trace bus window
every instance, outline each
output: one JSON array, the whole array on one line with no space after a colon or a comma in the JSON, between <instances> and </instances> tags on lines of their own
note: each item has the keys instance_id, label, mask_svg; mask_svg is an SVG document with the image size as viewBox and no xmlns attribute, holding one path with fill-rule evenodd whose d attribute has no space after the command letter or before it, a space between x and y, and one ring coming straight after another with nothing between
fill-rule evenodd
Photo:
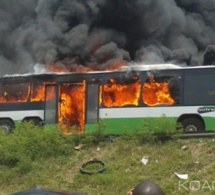
<instances>
[{"instance_id":1,"label":"bus window","mask_svg":"<svg viewBox=\"0 0 215 195\"><path fill-rule=\"evenodd\" d=\"M44 101L45 97L45 83L33 83L32 86L30 100L31 102Z\"/></svg>"},{"instance_id":2,"label":"bus window","mask_svg":"<svg viewBox=\"0 0 215 195\"><path fill-rule=\"evenodd\" d=\"M86 123L90 124L92 123L96 123L98 119L98 91L99 87L98 89L98 84L88 84L87 87L87 105L86 114L87 118L86 119Z\"/></svg>"},{"instance_id":3,"label":"bus window","mask_svg":"<svg viewBox=\"0 0 215 195\"><path fill-rule=\"evenodd\" d=\"M143 85L142 92L142 99L145 105L154 106L164 104L171 105L179 102L179 86L177 80L173 77L156 77L150 76Z\"/></svg>"},{"instance_id":4,"label":"bus window","mask_svg":"<svg viewBox=\"0 0 215 195\"><path fill-rule=\"evenodd\" d=\"M30 86L29 83L13 83L11 84L1 84L0 89L0 103L5 103L22 102L27 102L28 100L30 90Z\"/></svg>"},{"instance_id":5,"label":"bus window","mask_svg":"<svg viewBox=\"0 0 215 195\"><path fill-rule=\"evenodd\" d=\"M48 84L55 84L50 82L44 83L46 82L42 82L40 83L32 83L32 87L31 91L30 100L31 102L35 102L44 101L45 99L45 85ZM53 91L51 91L47 94L46 95L46 101L52 100L54 97L54 90L55 89L52 88L48 89Z\"/></svg>"},{"instance_id":6,"label":"bus window","mask_svg":"<svg viewBox=\"0 0 215 195\"><path fill-rule=\"evenodd\" d=\"M118 106L124 106L129 105L138 106L139 99L140 95L140 87L141 87L139 78L136 77L129 80L123 81L118 81L115 79L109 79L107 83L103 85L103 105L107 107Z\"/></svg>"},{"instance_id":7,"label":"bus window","mask_svg":"<svg viewBox=\"0 0 215 195\"><path fill-rule=\"evenodd\" d=\"M215 98L215 78L213 74L210 74L206 75L193 75L185 76L184 79L184 84L185 82L184 89L184 103L187 105L210 105L214 104Z\"/></svg>"},{"instance_id":8,"label":"bus window","mask_svg":"<svg viewBox=\"0 0 215 195\"><path fill-rule=\"evenodd\" d=\"M57 96L56 85L46 85L45 90L45 103L46 101L45 106L45 121L47 124L51 124L56 122L57 114ZM52 96L52 99L49 98L51 92Z\"/></svg>"}]
</instances>

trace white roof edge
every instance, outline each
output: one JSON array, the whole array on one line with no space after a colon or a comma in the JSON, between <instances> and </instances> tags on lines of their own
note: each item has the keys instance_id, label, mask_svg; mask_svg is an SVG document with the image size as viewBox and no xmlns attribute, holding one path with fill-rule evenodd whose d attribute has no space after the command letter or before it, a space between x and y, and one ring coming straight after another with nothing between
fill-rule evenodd
<instances>
[{"instance_id":1,"label":"white roof edge","mask_svg":"<svg viewBox=\"0 0 215 195\"><path fill-rule=\"evenodd\" d=\"M170 69L177 69L182 68L181 66L173 64L149 64L151 65L145 64L138 64L140 65L135 65L123 66L118 69L119 70L155 70Z\"/></svg>"},{"instance_id":2,"label":"white roof edge","mask_svg":"<svg viewBox=\"0 0 215 195\"><path fill-rule=\"evenodd\" d=\"M192 69L211 68L215 68L215 65L208 65L190 66L183 66L172 64L134 64L136 65L131 65L123 66L118 69L111 70L105 71L96 71L78 72L47 72L35 73L17 74L11 74L13 75L6 74L2 76L0 76L0 78L9 77L23 77L35 75L63 75L80 74L103 73L108 73L115 72L120 71L118 72L125 71L133 71L131 70L137 71L146 70L144 71L151 70L156 70L175 69Z\"/></svg>"}]
</instances>

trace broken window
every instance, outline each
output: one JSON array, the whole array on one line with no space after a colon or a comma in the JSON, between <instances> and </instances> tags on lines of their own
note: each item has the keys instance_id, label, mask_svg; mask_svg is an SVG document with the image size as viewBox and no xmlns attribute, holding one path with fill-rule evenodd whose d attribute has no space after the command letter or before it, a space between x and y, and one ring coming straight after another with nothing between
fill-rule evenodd
<instances>
[{"instance_id":1,"label":"broken window","mask_svg":"<svg viewBox=\"0 0 215 195\"><path fill-rule=\"evenodd\" d=\"M155 77L151 75L152 76L149 76L147 80L144 82L142 90L142 99L145 105L154 106L163 104L172 105L179 102L179 86L177 81L176 78L172 77Z\"/></svg>"},{"instance_id":2,"label":"broken window","mask_svg":"<svg viewBox=\"0 0 215 195\"><path fill-rule=\"evenodd\" d=\"M55 84L52 82L41 82L39 83L32 83L32 87L31 91L30 100L31 102L35 102L44 101L45 99L45 86L49 84ZM46 101L52 100L54 97L54 88L48 88L50 91L47 93L46 91Z\"/></svg>"},{"instance_id":3,"label":"broken window","mask_svg":"<svg viewBox=\"0 0 215 195\"><path fill-rule=\"evenodd\" d=\"M39 83L33 83L32 85L31 96L30 101L33 102L44 101L45 97L45 83L41 83L43 82Z\"/></svg>"},{"instance_id":4,"label":"broken window","mask_svg":"<svg viewBox=\"0 0 215 195\"><path fill-rule=\"evenodd\" d=\"M30 88L30 87L29 83L14 83L12 84L1 84L0 87L0 103L4 103L21 102L27 102L29 96Z\"/></svg>"},{"instance_id":5,"label":"broken window","mask_svg":"<svg viewBox=\"0 0 215 195\"><path fill-rule=\"evenodd\" d=\"M136 77L125 81L119 81L116 79L112 79L114 78L109 79L106 84L103 85L103 105L107 107L122 106L130 105L137 106L138 106L139 99L140 95L140 89L141 87L139 78Z\"/></svg>"}]
</instances>

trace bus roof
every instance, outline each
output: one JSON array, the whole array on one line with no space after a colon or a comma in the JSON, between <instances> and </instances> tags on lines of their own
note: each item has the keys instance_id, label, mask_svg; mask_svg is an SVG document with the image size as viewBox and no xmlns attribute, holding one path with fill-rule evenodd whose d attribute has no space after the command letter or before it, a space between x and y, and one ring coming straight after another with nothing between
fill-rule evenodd
<instances>
[{"instance_id":1,"label":"bus roof","mask_svg":"<svg viewBox=\"0 0 215 195\"><path fill-rule=\"evenodd\" d=\"M136 65L123 66L118 69L118 70L129 71L127 70L141 71L160 70L177 69L199 69L203 68L201 69L210 68L215 68L215 65L207 65L191 66L178 65L172 64L149 64L151 65L145 64L134 64Z\"/></svg>"},{"instance_id":2,"label":"bus roof","mask_svg":"<svg viewBox=\"0 0 215 195\"><path fill-rule=\"evenodd\" d=\"M142 64L137 64L135 65L123 66L120 68L118 69L121 70L138 70L136 71L141 70L156 70L171 69L177 69L182 67L174 64L153 64L149 65L145 64L141 65Z\"/></svg>"},{"instance_id":3,"label":"bus roof","mask_svg":"<svg viewBox=\"0 0 215 195\"><path fill-rule=\"evenodd\" d=\"M160 70L166 70L171 69L169 70L180 69L200 69L215 68L215 65L189 66L181 66L173 64L149 64L151 65L145 64L130 64L132 65L124 66L120 67L119 69L104 71L97 71L79 72L50 72L34 73L18 74L8 75L8 74L1 77L0 78L11 78L22 77L26 77L40 75L72 75L87 74L91 74L110 73L118 72L141 71Z\"/></svg>"}]
</instances>

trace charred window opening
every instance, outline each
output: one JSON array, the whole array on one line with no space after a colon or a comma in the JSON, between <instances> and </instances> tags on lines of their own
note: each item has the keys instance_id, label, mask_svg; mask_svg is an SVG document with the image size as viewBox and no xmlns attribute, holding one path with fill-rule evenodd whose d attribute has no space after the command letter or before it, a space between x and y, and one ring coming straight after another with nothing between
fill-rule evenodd
<instances>
[{"instance_id":1,"label":"charred window opening","mask_svg":"<svg viewBox=\"0 0 215 195\"><path fill-rule=\"evenodd\" d=\"M1 84L0 87L0 103L5 103L22 102L27 102L29 97L30 90L30 86L29 83L14 83L12 84Z\"/></svg>"},{"instance_id":2,"label":"charred window opening","mask_svg":"<svg viewBox=\"0 0 215 195\"><path fill-rule=\"evenodd\" d=\"M142 92L142 97L144 104L151 106L154 106L163 104L172 105L179 102L179 85L175 77L156 77L150 76L143 85Z\"/></svg>"},{"instance_id":3,"label":"charred window opening","mask_svg":"<svg viewBox=\"0 0 215 195\"><path fill-rule=\"evenodd\" d=\"M63 84L60 86L59 113L59 118L58 120L59 122L68 126L76 126L80 128L80 131L84 129L85 112L84 114L85 102L85 96L86 86L85 82L81 82L83 83L69 83Z\"/></svg>"},{"instance_id":4,"label":"charred window opening","mask_svg":"<svg viewBox=\"0 0 215 195\"><path fill-rule=\"evenodd\" d=\"M107 107L122 106L130 105L137 106L138 106L139 99L140 95L140 90L141 86L140 84L140 80L138 77L134 77L134 78L127 80L123 81L119 81L116 79L112 79L114 78L109 79L106 84L103 85L103 105Z\"/></svg>"}]
</instances>

